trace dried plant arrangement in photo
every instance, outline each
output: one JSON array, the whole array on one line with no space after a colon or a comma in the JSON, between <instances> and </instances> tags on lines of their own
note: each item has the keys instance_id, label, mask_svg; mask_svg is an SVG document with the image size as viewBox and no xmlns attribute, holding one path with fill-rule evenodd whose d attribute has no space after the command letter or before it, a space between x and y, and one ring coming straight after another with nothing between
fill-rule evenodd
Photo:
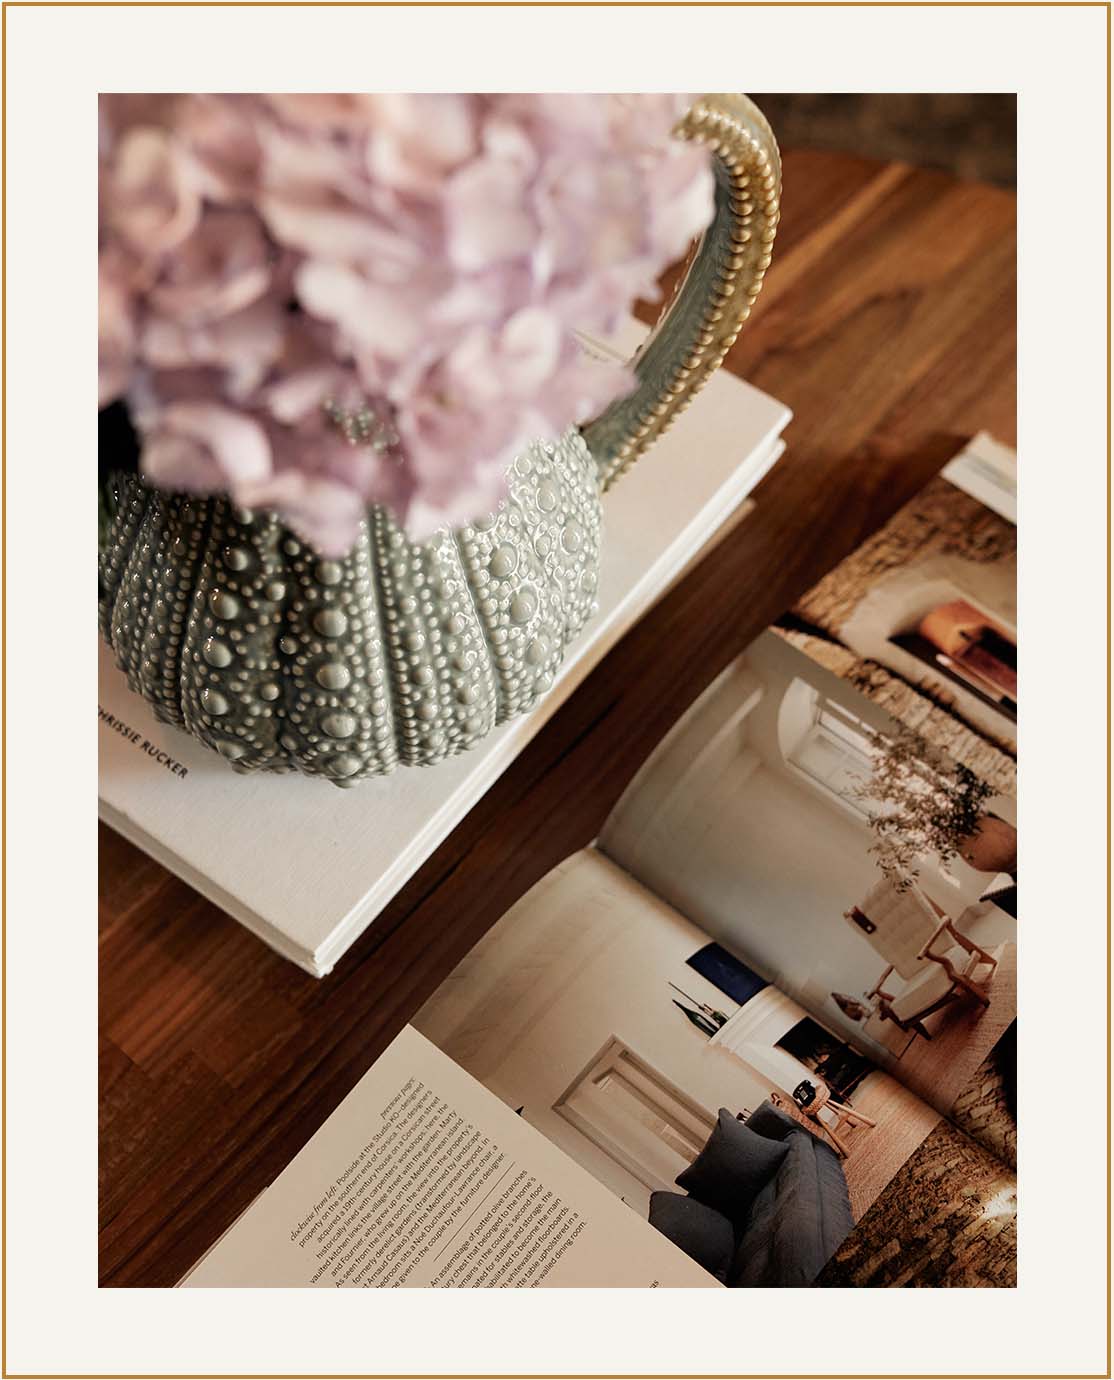
<instances>
[{"instance_id":1,"label":"dried plant arrangement in photo","mask_svg":"<svg viewBox=\"0 0 1114 1380\"><path fill-rule=\"evenodd\" d=\"M870 777L852 790L852 796L870 806L869 823L875 838L870 850L882 872L904 891L918 875L918 859L934 853L944 866L959 854L962 843L978 830L985 803L994 793L994 788L966 766L944 758L916 731L901 724L892 734L871 731L872 767Z\"/></svg>"}]
</instances>

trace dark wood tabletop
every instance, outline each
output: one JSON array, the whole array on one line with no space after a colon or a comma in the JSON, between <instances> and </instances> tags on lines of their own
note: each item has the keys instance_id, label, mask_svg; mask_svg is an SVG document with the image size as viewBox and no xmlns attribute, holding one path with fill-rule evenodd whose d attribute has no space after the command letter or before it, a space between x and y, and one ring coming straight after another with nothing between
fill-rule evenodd
<instances>
[{"instance_id":1,"label":"dark wood tabletop","mask_svg":"<svg viewBox=\"0 0 1114 1380\"><path fill-rule=\"evenodd\" d=\"M684 577L622 641L552 719L326 979L308 977L107 827L100 830L100 1273L104 1286L171 1286L299 1150L423 1001L491 924L553 865L591 840L644 758L699 693L764 627L907 500L972 434L982 429L1013 443L1015 422L1015 203L1011 193L937 173L836 154L791 151L785 155L783 219L764 293L726 363L794 410L786 454L756 492L757 508Z\"/></svg>"}]
</instances>

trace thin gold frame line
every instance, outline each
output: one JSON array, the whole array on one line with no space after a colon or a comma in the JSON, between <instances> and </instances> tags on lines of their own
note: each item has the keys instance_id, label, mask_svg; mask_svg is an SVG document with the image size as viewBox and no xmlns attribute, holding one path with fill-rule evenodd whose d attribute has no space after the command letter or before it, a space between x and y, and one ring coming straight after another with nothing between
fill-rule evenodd
<instances>
[{"instance_id":1,"label":"thin gold frame line","mask_svg":"<svg viewBox=\"0 0 1114 1380\"><path fill-rule=\"evenodd\" d=\"M51 8L130 8L197 7L227 8L276 7L340 8L355 7L424 8L659 8L862 8L875 9L904 8L1103 8L1107 10L1109 23L1110 0L4 0L3 9L18 7Z\"/></svg>"},{"instance_id":2,"label":"thin gold frame line","mask_svg":"<svg viewBox=\"0 0 1114 1380\"><path fill-rule=\"evenodd\" d=\"M1111 733L1112 721L1111 686L1112 655L1111 648L1111 575L1112 571L1111 548L1112 527L1111 504L1111 448L1112 426L1111 387L1112 293L1111 144L1111 8L1108 3L1106 18L1106 75L1107 231L1107 337L1106 360L1107 392L1106 421L1107 445L1106 498L1106 562L1107 704L1106 727L1106 825L1107 841L1106 872L1107 926L1106 937L1107 1105L1106 1110L1107 1158L1106 1274L1107 1282L1106 1343L1106 1370L1109 1377L1112 1367L1112 1321L1110 1296L1112 1233L1111 1210L1112 1171L1111 1160L1111 1029L1112 974L1111 969L1111 924L1112 864L1110 842L1112 787Z\"/></svg>"},{"instance_id":3,"label":"thin gold frame line","mask_svg":"<svg viewBox=\"0 0 1114 1380\"><path fill-rule=\"evenodd\" d=\"M6 67L7 53L6 10L15 7L218 7L224 0L106 0L6 0L0 7L0 112L4 130L0 142L0 288L3 295L0 329L3 362L0 372L0 570L4 586L0 595L0 902L0 1026L5 1070L7 1049L7 927L7 789L6 764L7 728L7 481L6 196L7 146ZM1058 8L1105 8L1107 12L1107 678L1107 833L1111 822L1111 388L1111 5L1108 0L1068 0ZM608 7L679 7L687 2L701 7L1052 8L1057 0L886 0L879 5L867 0L599 0ZM96 1373L57 1375L10 1373L6 1363L6 1245L6 1077L0 1093L0 1205L4 1220L0 1238L0 1268L4 1271L0 1294L0 1372L13 1380L122 1380L126 1378ZM318 0L331 7L600 7L594 0L432 0ZM1107 1283L1111 1275L1111 1111L1110 1088L1111 1024L1111 851L1107 848ZM392 1380L388 1376L348 1373L310 1375L240 1374L232 1380ZM1108 1296L1106 1373L1033 1374L1028 1380L1103 1380L1111 1374L1111 1309ZM687 1375L588 1376L537 1373L529 1380L695 1380ZM315 0L228 0L238 6L306 7ZM778 1380L868 1380L850 1375L807 1373L781 1376ZM427 1373L406 1380L483 1380L480 1376ZM760 1380L764 1377L741 1374L704 1377L708 1380ZM193 1375L165 1373L156 1380L198 1380ZM890 1380L939 1380L933 1375L906 1374ZM1014 1380L1008 1374L986 1374L977 1380Z\"/></svg>"},{"instance_id":4,"label":"thin gold frame line","mask_svg":"<svg viewBox=\"0 0 1114 1380\"><path fill-rule=\"evenodd\" d=\"M7 642L7 487L6 483L7 433L7 298L6 275L7 249L7 93L6 70L7 43L5 6L0 13L0 122L3 128L0 143L0 292L3 298L0 326L0 487L0 579L0 721L0 1009L0 1037L3 1047L3 1065L0 1098L0 1212L4 1216L0 1233L0 1269L3 1279L0 1289L0 1369L7 1375L7 1216L6 1205L7 1159L6 1133L7 1121L7 944L7 776Z\"/></svg>"}]
</instances>

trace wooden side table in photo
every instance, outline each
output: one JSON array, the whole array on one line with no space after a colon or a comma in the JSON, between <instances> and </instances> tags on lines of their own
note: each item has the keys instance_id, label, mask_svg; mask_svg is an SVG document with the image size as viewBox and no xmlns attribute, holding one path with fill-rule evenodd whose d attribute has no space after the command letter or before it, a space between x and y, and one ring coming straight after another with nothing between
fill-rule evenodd
<instances>
[{"instance_id":1,"label":"wooden side table in photo","mask_svg":"<svg viewBox=\"0 0 1114 1380\"><path fill-rule=\"evenodd\" d=\"M848 1104L834 1099L825 1084L817 1083L814 1100L807 1106L803 1106L794 1099L776 1090L772 1090L769 1099L774 1106L792 1115L820 1138L826 1139L842 1158L846 1158L848 1154L847 1146L841 1138L842 1134L859 1126L874 1127L877 1123ZM834 1122L822 1120L820 1113L826 1109L834 1115Z\"/></svg>"}]
</instances>

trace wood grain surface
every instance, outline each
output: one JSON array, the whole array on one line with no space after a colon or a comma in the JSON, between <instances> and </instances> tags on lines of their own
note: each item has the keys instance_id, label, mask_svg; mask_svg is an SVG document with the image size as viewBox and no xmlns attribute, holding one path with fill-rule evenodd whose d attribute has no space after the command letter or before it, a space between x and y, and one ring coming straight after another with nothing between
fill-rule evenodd
<instances>
[{"instance_id":1,"label":"wood grain surface","mask_svg":"<svg viewBox=\"0 0 1114 1380\"><path fill-rule=\"evenodd\" d=\"M1010 193L931 172L828 153L790 152L785 157L784 217L767 286L727 365L794 409L786 455L756 493L758 509L705 557L625 638L546 726L326 980L316 981L281 959L182 882L102 825L100 835L100 1273L104 1286L171 1286L303 1145L427 996L488 927L551 866L590 840L647 754L714 676L780 612L896 510L978 429L1014 440L1015 206Z\"/></svg>"}]
</instances>

